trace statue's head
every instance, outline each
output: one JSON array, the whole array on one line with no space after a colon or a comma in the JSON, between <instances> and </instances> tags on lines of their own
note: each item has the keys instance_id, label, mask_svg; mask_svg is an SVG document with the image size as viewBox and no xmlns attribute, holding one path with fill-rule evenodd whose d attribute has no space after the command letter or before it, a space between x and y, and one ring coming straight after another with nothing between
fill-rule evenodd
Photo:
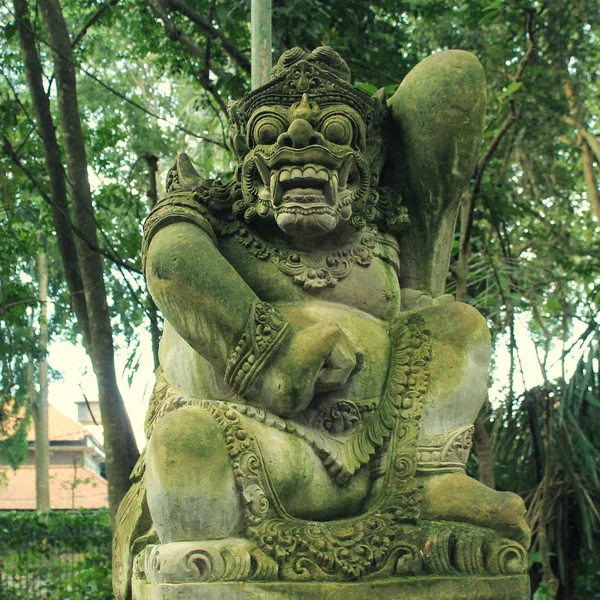
<instances>
[{"instance_id":1,"label":"statue's head","mask_svg":"<svg viewBox=\"0 0 600 600\"><path fill-rule=\"evenodd\" d=\"M323 236L343 229L361 229L378 217L379 196L376 188L383 159L381 129L386 110L384 90L372 96L351 85L349 69L345 61L330 47L321 47L310 53L296 47L284 53L274 68L271 79L263 86L247 94L230 108L232 146L237 162L237 175L244 197L233 206L247 221L256 218L273 218L281 230L292 237Z\"/></svg>"}]
</instances>

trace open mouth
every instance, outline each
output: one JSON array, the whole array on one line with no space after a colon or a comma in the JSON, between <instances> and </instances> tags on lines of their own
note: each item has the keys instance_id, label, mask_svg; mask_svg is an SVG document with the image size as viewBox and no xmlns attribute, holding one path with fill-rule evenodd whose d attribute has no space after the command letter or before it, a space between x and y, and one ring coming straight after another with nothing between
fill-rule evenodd
<instances>
[{"instance_id":1,"label":"open mouth","mask_svg":"<svg viewBox=\"0 0 600 600\"><path fill-rule=\"evenodd\" d=\"M358 173L353 155L349 155L341 161L339 168L329 168L317 163L286 165L276 168L269 167L262 156L257 154L254 159L261 180L257 182L261 197L269 196L274 208L333 208L339 198L354 190L358 179Z\"/></svg>"}]
</instances>

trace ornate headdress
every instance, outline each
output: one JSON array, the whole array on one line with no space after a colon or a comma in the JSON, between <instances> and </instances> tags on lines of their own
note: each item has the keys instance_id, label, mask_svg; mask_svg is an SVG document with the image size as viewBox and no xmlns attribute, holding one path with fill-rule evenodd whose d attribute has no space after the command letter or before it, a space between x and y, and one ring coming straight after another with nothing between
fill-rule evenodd
<instances>
[{"instance_id":1,"label":"ornate headdress","mask_svg":"<svg viewBox=\"0 0 600 600\"><path fill-rule=\"evenodd\" d=\"M237 155L243 157L247 149L245 145L246 125L253 112L261 106L274 105L290 106L299 101L305 93L322 108L330 105L345 104L357 111L365 123L367 139L377 134L382 124L386 109L384 94L372 96L352 85L350 71L347 64L341 56L330 47L322 46L310 53L298 48L290 49L282 55L273 69L271 79L264 85L250 92L229 107L232 130L232 142Z\"/></svg>"}]
</instances>

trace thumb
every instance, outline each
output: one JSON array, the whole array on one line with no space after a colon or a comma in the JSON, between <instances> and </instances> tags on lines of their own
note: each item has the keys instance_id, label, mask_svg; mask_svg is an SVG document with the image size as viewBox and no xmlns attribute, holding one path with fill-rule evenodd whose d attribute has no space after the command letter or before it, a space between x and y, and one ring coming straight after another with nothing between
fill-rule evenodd
<instances>
[{"instance_id":1,"label":"thumb","mask_svg":"<svg viewBox=\"0 0 600 600\"><path fill-rule=\"evenodd\" d=\"M339 340L330 353L316 379L315 388L315 393L322 393L336 389L344 385L355 368L357 363L356 354L354 347L348 338L343 333Z\"/></svg>"}]
</instances>

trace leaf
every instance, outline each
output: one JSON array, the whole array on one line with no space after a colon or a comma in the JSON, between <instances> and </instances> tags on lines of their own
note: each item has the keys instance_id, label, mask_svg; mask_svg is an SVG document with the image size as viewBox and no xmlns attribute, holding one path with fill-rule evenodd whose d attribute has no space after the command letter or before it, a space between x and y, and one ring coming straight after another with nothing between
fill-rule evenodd
<instances>
[{"instance_id":1,"label":"leaf","mask_svg":"<svg viewBox=\"0 0 600 600\"><path fill-rule=\"evenodd\" d=\"M374 85L370 83L356 82L356 87L357 87L370 94L375 94L378 90L378 88Z\"/></svg>"},{"instance_id":2,"label":"leaf","mask_svg":"<svg viewBox=\"0 0 600 600\"><path fill-rule=\"evenodd\" d=\"M542 555L539 551L529 555L528 561L528 565L530 569L534 564L538 563L541 564L542 562ZM549 552L548 555L551 556L556 556L556 554L552 552Z\"/></svg>"},{"instance_id":3,"label":"leaf","mask_svg":"<svg viewBox=\"0 0 600 600\"><path fill-rule=\"evenodd\" d=\"M502 94L501 93L498 99L500 103L504 101L511 96L513 96L522 86L524 82L512 82Z\"/></svg>"},{"instance_id":4,"label":"leaf","mask_svg":"<svg viewBox=\"0 0 600 600\"><path fill-rule=\"evenodd\" d=\"M535 592L532 600L554 600L554 596L550 592L547 587L545 583L542 582Z\"/></svg>"},{"instance_id":5,"label":"leaf","mask_svg":"<svg viewBox=\"0 0 600 600\"><path fill-rule=\"evenodd\" d=\"M589 404L595 407L600 408L600 401L593 397L588 394L588 395L585 396L584 400Z\"/></svg>"},{"instance_id":6,"label":"leaf","mask_svg":"<svg viewBox=\"0 0 600 600\"><path fill-rule=\"evenodd\" d=\"M503 1L504 0L496 0L484 8L484 12L494 11L499 9L502 7Z\"/></svg>"},{"instance_id":7,"label":"leaf","mask_svg":"<svg viewBox=\"0 0 600 600\"><path fill-rule=\"evenodd\" d=\"M500 129L495 129L493 130L489 130L485 132L483 137L486 138L492 138L496 136L500 131Z\"/></svg>"},{"instance_id":8,"label":"leaf","mask_svg":"<svg viewBox=\"0 0 600 600\"><path fill-rule=\"evenodd\" d=\"M512 82L507 88L505 94L509 95L513 94L522 87L523 83L524 82L518 81L520 82Z\"/></svg>"}]
</instances>

